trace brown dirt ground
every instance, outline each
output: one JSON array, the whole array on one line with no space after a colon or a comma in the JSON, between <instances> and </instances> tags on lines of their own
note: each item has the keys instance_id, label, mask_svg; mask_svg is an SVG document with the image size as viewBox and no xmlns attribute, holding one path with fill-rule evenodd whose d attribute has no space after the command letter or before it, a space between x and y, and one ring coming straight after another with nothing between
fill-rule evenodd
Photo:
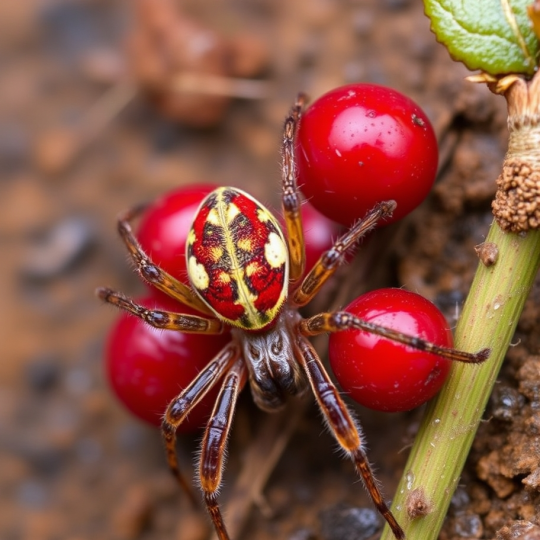
<instances>
[{"instance_id":1,"label":"brown dirt ground","mask_svg":"<svg viewBox=\"0 0 540 540\"><path fill-rule=\"evenodd\" d=\"M178 185L204 181L235 185L272 204L278 204L278 153L282 121L298 89L315 97L337 85L361 79L394 87L419 102L433 121L441 145L441 167L437 186L428 200L408 220L376 237L362 257L343 271L329 299L338 306L362 291L381 286L404 286L425 295L442 309L452 323L467 292L477 261L474 246L482 242L492 219L489 208L506 143L505 104L485 88L465 82L466 70L452 61L431 35L419 1L244 0L184 2L185 9L205 25L227 36L253 31L266 43L270 62L263 78L273 83L271 96L258 101L234 101L215 128L200 132L163 117L140 94L64 165L58 161L73 145L73 137L111 83L103 80L124 61L122 44L133 23L129 0L30 0L0 3L0 54L3 75L0 87L0 242L2 257L0 270L0 539L4 540L203 540L207 532L205 515L193 512L168 473L158 432L130 417L112 397L103 378L102 349L106 332L116 314L94 299L93 288L104 283L133 295L142 290L114 231L117 212ZM540 283L535 285L485 417L440 538L540 539L540 387ZM372 509L348 462L340 459L315 410L310 408L299 424L238 539L330 540L376 536ZM404 464L407 447L417 427L420 412L388 416L358 409L385 494L391 497ZM253 409L248 394L243 397L232 436L223 500L248 466L247 455L258 466L264 466L265 453L252 448L259 429L269 429L268 419ZM198 438L182 437L179 449L184 462L191 464Z\"/></svg>"}]
</instances>

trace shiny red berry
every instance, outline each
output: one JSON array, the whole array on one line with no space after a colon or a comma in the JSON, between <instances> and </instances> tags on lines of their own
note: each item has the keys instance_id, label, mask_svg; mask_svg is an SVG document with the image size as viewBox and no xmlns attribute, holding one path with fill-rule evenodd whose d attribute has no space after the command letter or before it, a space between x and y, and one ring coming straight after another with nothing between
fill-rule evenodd
<instances>
[{"instance_id":1,"label":"shiny red berry","mask_svg":"<svg viewBox=\"0 0 540 540\"><path fill-rule=\"evenodd\" d=\"M118 398L134 415L154 425L159 425L168 404L181 390L185 388L230 339L230 335L207 336L155 329L136 317L122 313L112 328L109 335L106 350L106 370L110 384ZM213 389L192 412L186 421L180 426L179 431L186 432L202 427L210 414L217 395L217 389ZM192 314L196 312L164 296L158 298L150 297L137 300L142 306Z\"/></svg>"},{"instance_id":2,"label":"shiny red berry","mask_svg":"<svg viewBox=\"0 0 540 540\"><path fill-rule=\"evenodd\" d=\"M203 199L217 186L206 184L185 186L169 192L157 200L145 210L137 230L137 238L145 251L158 266L182 282L188 283L185 255L187 237L197 210Z\"/></svg>"},{"instance_id":3,"label":"shiny red berry","mask_svg":"<svg viewBox=\"0 0 540 540\"><path fill-rule=\"evenodd\" d=\"M398 203L391 222L402 218L419 205L430 191L436 175L438 160L437 142L432 126L422 109L407 97L392 89L371 84L351 84L330 91L314 102L303 115L296 139L299 183L304 194L313 206L330 218L347 226L366 214L377 202L393 199Z\"/></svg>"},{"instance_id":4,"label":"shiny red berry","mask_svg":"<svg viewBox=\"0 0 540 540\"><path fill-rule=\"evenodd\" d=\"M331 220L316 210L311 204L307 203L302 205L301 209L304 233L304 239L306 258L306 271L310 271L323 253L332 247L340 232L340 226L335 222Z\"/></svg>"},{"instance_id":5,"label":"shiny red berry","mask_svg":"<svg viewBox=\"0 0 540 540\"><path fill-rule=\"evenodd\" d=\"M329 349L330 364L340 385L351 398L369 408L390 412L410 410L426 402L438 392L445 380L450 368L450 361L429 353L423 352L368 332L351 330L332 334L330 338ZM367 321L447 347L453 347L452 334L442 313L429 301L417 294L400 289L380 289L365 294L355 299L345 310Z\"/></svg>"}]
</instances>

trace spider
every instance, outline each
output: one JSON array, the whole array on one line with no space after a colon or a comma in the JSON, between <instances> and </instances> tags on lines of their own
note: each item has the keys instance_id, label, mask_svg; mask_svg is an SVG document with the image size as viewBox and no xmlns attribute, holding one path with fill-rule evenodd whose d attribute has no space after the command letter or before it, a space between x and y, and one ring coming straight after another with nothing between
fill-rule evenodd
<instances>
[{"instance_id":1,"label":"spider","mask_svg":"<svg viewBox=\"0 0 540 540\"><path fill-rule=\"evenodd\" d=\"M351 459L376 508L386 521L397 539L405 539L405 534L382 496L365 452L361 428L348 409L307 337L352 329L361 329L455 361L478 363L487 358L488 350L483 350L473 354L442 347L362 320L344 311L321 313L305 319L298 310L309 303L363 236L391 214L396 205L394 201L381 202L343 234L303 278L305 262L303 231L300 212L301 203L296 177L294 143L305 100L300 94L285 121L282 144L281 161L282 206L287 236L271 212L246 193L233 187L218 187L203 201L193 221L186 248L190 286L183 284L154 264L145 253L134 236L130 222L143 208L132 209L119 217L118 229L141 278L178 301L199 311L201 316L147 309L120 293L101 287L96 292L103 300L144 320L153 327L182 332L218 334L231 327L231 341L168 406L162 421L162 430L169 467L187 493L193 496L188 483L180 472L175 448L176 430L195 406L214 385L219 384L221 388L202 440L199 467L200 484L206 506L220 540L230 540L217 498L221 482L225 451L239 392L249 383L254 401L261 409L271 412L283 408L289 396L299 395L310 387L328 427L340 446Z\"/></svg>"}]
</instances>

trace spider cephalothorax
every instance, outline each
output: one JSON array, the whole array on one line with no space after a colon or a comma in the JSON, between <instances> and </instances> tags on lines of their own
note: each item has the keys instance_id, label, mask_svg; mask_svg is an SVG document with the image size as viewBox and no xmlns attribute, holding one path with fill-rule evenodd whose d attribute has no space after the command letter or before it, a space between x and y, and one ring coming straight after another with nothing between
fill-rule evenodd
<instances>
[{"instance_id":1,"label":"spider cephalothorax","mask_svg":"<svg viewBox=\"0 0 540 540\"><path fill-rule=\"evenodd\" d=\"M169 466L189 495L193 493L179 470L175 448L175 431L213 385L220 385L220 391L202 441L199 469L200 483L206 505L220 540L229 540L217 499L226 444L238 395L248 381L255 401L260 408L270 411L283 407L287 397L311 388L330 430L341 447L352 460L377 509L388 523L397 539L404 539L405 535L383 498L368 462L360 430L307 337L352 329L365 330L450 359L466 362L480 362L486 358L488 350L473 354L446 348L369 323L347 312L323 313L304 319L297 309L309 303L363 235L379 222L390 216L395 207L393 200L379 203L335 242L303 277L305 264L304 241L294 159L294 139L304 100L301 95L285 123L282 151L282 203L286 236L272 213L249 195L235 188L221 187L210 193L202 203L194 219L186 247L187 267L191 286L185 285L158 267L144 252L131 230L130 221L140 210L129 211L119 219L118 228L139 273L144 280L183 304L199 311L201 316L149 309L110 289L97 289L101 298L139 317L154 327L175 331L218 335L228 327L232 328L232 340L167 407L162 425Z\"/></svg>"}]
</instances>

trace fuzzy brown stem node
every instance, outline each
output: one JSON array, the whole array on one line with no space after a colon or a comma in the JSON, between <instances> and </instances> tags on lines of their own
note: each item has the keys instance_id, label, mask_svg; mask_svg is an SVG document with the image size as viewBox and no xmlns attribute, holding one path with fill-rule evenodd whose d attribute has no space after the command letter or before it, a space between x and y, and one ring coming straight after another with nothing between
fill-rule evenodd
<instances>
[{"instance_id":1,"label":"fuzzy brown stem node","mask_svg":"<svg viewBox=\"0 0 540 540\"><path fill-rule=\"evenodd\" d=\"M540 228L540 164L533 164L525 162L520 158L511 158L504 161L502 173L497 180L497 193L492 205L493 212L500 227L507 232L521 233Z\"/></svg>"},{"instance_id":2,"label":"fuzzy brown stem node","mask_svg":"<svg viewBox=\"0 0 540 540\"><path fill-rule=\"evenodd\" d=\"M504 93L508 106L508 126L510 135L507 152L501 174L497 180L497 193L492 205L493 213L498 224L506 232L523 233L540 228L540 71L529 81L514 76L511 82L505 89Z\"/></svg>"}]
</instances>

